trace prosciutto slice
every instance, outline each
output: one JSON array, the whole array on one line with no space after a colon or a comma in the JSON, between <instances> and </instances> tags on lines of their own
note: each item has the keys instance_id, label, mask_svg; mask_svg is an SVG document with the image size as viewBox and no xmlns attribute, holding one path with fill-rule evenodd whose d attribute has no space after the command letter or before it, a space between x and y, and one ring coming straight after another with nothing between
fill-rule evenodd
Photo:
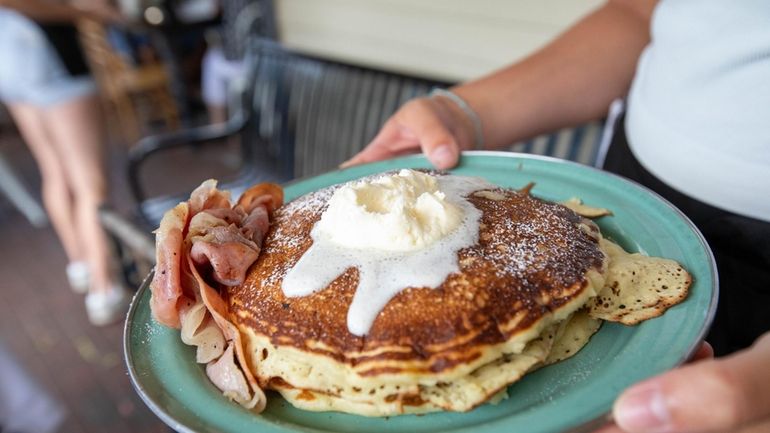
<instances>
[{"instance_id":1,"label":"prosciutto slice","mask_svg":"<svg viewBox=\"0 0 770 433\"><path fill-rule=\"evenodd\" d=\"M180 203L164 215L156 232L156 269L151 285L152 294L151 303L151 309L155 320L167 326L176 328L180 328L179 311L178 306L183 295L182 272L182 265L184 230L187 223L189 212L189 207L187 203Z\"/></svg>"},{"instance_id":2,"label":"prosciutto slice","mask_svg":"<svg viewBox=\"0 0 770 433\"><path fill-rule=\"evenodd\" d=\"M221 191L216 188L217 180L210 179L205 181L191 193L191 196L188 202L192 211L193 215L207 209L212 209L231 208L230 197L230 193L226 191Z\"/></svg>"},{"instance_id":3,"label":"prosciutto slice","mask_svg":"<svg viewBox=\"0 0 770 433\"><path fill-rule=\"evenodd\" d=\"M180 204L165 214L156 233L157 262L154 277L150 287L152 292L151 307L155 320L169 327L180 328L183 342L197 347L196 362L207 364L207 373L214 384L228 397L246 407L261 411L265 405L265 397L251 371L247 368L249 362L237 327L228 318L227 305L217 287L238 285L244 281L247 270L258 258L263 240L269 228L273 211L283 203L283 190L276 184L258 184L246 191L235 205L231 204L229 193L217 189L215 180L207 180L194 190L189 200Z\"/></svg>"},{"instance_id":4,"label":"prosciutto slice","mask_svg":"<svg viewBox=\"0 0 770 433\"><path fill-rule=\"evenodd\" d=\"M237 223L230 223L207 212L203 212L193 217L190 226L191 256L196 265L210 265L213 271L212 277L219 283L230 286L241 284L249 267L257 258L260 250L262 239L267 230L258 239L258 243L252 240L250 234L243 233L248 229L239 227ZM259 223L270 227L266 212L261 208L265 221ZM238 223L242 223L246 220L239 220Z\"/></svg>"},{"instance_id":5,"label":"prosciutto slice","mask_svg":"<svg viewBox=\"0 0 770 433\"><path fill-rule=\"evenodd\" d=\"M259 413L264 407L265 401L264 394L260 395L251 392L242 372L235 362L233 344L229 344L227 348L222 356L216 362L212 362L207 365L206 370L207 375L215 386L222 391L224 396L233 400L245 407L254 409ZM261 403L261 407L256 406Z\"/></svg>"},{"instance_id":6,"label":"prosciutto slice","mask_svg":"<svg viewBox=\"0 0 770 433\"><path fill-rule=\"evenodd\" d=\"M213 319L202 301L192 304L187 304L180 309L181 331L181 339L185 344L197 347L196 356L196 362L205 364L215 360L222 356L225 350L226 342L222 332Z\"/></svg>"},{"instance_id":7,"label":"prosciutto slice","mask_svg":"<svg viewBox=\"0 0 770 433\"><path fill-rule=\"evenodd\" d=\"M246 399L234 397L242 395L244 388L238 385L236 395L229 386L241 382L234 379L237 375L231 367L221 366L210 371L207 367L207 373L212 381L223 393L246 407L260 412L265 408L266 398L257 381L248 367L249 363L240 333L237 327L227 319L227 305L218 292L206 283L194 267L192 267L193 273L200 288L201 296L208 310L223 333L229 344L235 351L235 357L239 364L238 370L247 385L246 389L250 398ZM227 384L228 388L219 387L218 383ZM223 374L228 377L216 377Z\"/></svg>"},{"instance_id":8,"label":"prosciutto slice","mask_svg":"<svg viewBox=\"0 0 770 433\"><path fill-rule=\"evenodd\" d=\"M272 183L262 183L254 186L245 191L238 200L236 207L245 210L247 214L256 208L264 206L269 214L272 216L273 211L283 204L283 191L280 186Z\"/></svg>"}]
</instances>

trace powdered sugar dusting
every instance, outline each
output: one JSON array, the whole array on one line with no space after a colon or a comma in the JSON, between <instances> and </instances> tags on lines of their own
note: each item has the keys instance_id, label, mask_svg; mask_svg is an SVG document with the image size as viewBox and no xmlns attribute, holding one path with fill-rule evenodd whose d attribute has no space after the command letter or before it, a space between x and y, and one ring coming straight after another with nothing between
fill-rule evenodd
<instances>
[{"instance_id":1,"label":"powdered sugar dusting","mask_svg":"<svg viewBox=\"0 0 770 433\"><path fill-rule=\"evenodd\" d=\"M420 304L421 309L431 310L429 316L459 318L468 310L479 323L504 323L519 311L527 312L527 318L518 325L525 328L528 323L570 301L585 286L586 271L592 268L600 269L605 259L595 240L583 226L593 224L560 205L540 200L518 191L489 186L465 197L473 206L481 211L477 243L460 249L456 254L460 269L446 277L439 290L426 292L418 289L391 301L381 314L381 318L389 323L396 319L391 316L409 308L405 302L416 297L433 300L428 304ZM326 304L334 305L335 311L347 311L352 294L347 288L354 288L359 279L358 272L348 272L330 285L346 291L345 300L341 302L334 290L324 289L311 296L291 299L284 296L280 287L286 275L313 243L310 232L337 186L333 186L298 198L277 210L271 231L266 238L263 251L246 286L238 289L239 310L258 321L251 324L271 335L277 331L294 336L309 332L326 342L325 332L336 319L336 313L324 312L318 321L287 325L277 328L269 324L284 320L293 322L295 314L314 314L315 309ZM516 331L510 328L503 334L493 330L488 338L497 341ZM338 333L327 343L336 345L341 337L351 344L360 343ZM458 328L455 332L462 332L463 322L457 321ZM406 281L405 287L421 287Z\"/></svg>"},{"instance_id":2,"label":"powdered sugar dusting","mask_svg":"<svg viewBox=\"0 0 770 433\"><path fill-rule=\"evenodd\" d=\"M505 215L495 221L483 221L488 229L481 237L481 241L487 243L490 248L468 251L469 256L480 256L483 250L483 256L479 258L496 263L495 268L499 275L516 275L523 278L529 275L546 272L553 279L565 284L574 277L571 272L567 274L568 266L561 267L553 265L561 263L566 264L575 260L574 250L595 247L595 242L585 236L576 236L576 226L580 220L577 215L557 204L542 201L527 196L525 200L519 202L524 206L511 207L510 200L491 204L498 210L487 214ZM539 203L538 207L529 205L529 201ZM565 273L560 275L559 269L563 269Z\"/></svg>"},{"instance_id":3,"label":"powdered sugar dusting","mask_svg":"<svg viewBox=\"0 0 770 433\"><path fill-rule=\"evenodd\" d=\"M441 176L437 178L439 189L446 198L446 202L460 210L463 218L457 227L443 237L417 250L401 251L352 247L338 244L319 230L322 226L317 223L311 232L312 244L294 266L290 268L282 282L283 293L288 297L308 296L325 288L350 267L358 268L358 285L347 315L348 330L353 334L361 336L367 334L376 317L393 297L408 287L438 287L448 275L459 271L457 251L477 243L480 211L464 198L472 192L491 185L479 179L459 176ZM345 228L334 226L337 230Z\"/></svg>"}]
</instances>

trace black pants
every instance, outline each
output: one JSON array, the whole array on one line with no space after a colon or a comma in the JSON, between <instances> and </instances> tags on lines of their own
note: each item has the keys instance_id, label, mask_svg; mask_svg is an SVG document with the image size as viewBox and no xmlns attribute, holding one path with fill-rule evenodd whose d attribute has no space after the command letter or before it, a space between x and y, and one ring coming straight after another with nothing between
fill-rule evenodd
<instances>
[{"instance_id":1,"label":"black pants","mask_svg":"<svg viewBox=\"0 0 770 433\"><path fill-rule=\"evenodd\" d=\"M704 235L715 256L719 276L720 296L716 317L707 339L713 346L717 355L724 355L748 346L760 335L770 329L770 223L730 213L693 199L669 187L641 166L629 149L621 120L608 152L604 168L648 187L667 199L689 217ZM770 197L760 197L761 200L769 200Z\"/></svg>"}]
</instances>

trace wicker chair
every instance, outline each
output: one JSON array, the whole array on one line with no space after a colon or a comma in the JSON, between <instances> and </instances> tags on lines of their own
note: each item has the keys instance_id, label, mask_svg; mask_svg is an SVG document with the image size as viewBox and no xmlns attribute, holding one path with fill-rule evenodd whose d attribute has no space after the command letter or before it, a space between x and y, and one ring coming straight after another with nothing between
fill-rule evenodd
<instances>
[{"instance_id":1,"label":"wicker chair","mask_svg":"<svg viewBox=\"0 0 770 433\"><path fill-rule=\"evenodd\" d=\"M180 124L178 109L169 89L169 77L163 64L159 62L136 65L132 64L114 50L107 37L107 31L103 24L92 20L80 20L77 25L82 47L109 112L118 123L122 140L127 143L134 143L149 132L147 125L156 120L162 121L167 130L176 130Z\"/></svg>"}]
</instances>

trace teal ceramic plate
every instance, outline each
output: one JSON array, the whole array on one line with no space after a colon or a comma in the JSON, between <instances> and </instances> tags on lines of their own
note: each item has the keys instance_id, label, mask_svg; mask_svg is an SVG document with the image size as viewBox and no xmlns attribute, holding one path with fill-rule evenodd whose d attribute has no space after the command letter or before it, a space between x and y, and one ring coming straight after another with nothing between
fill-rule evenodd
<instances>
[{"instance_id":1,"label":"teal ceramic plate","mask_svg":"<svg viewBox=\"0 0 770 433\"><path fill-rule=\"evenodd\" d=\"M482 177L495 184L516 188L535 182L533 194L551 200L563 200L577 196L589 205L610 208L615 215L597 220L603 232L629 250L675 259L684 265L694 277L694 283L687 299L661 316L634 327L605 323L582 351L567 361L541 369L508 388L509 398L496 405L484 405L468 413L435 413L422 416L409 415L386 418L369 418L337 413L314 413L295 409L275 393L268 393L268 408L260 415L251 413L225 399L206 378L202 367L194 363L194 350L180 341L178 332L153 323L149 307L148 278L134 299L125 327L125 356L134 386L149 407L172 428L181 432L367 432L465 432L482 433L508 431L530 433L589 431L606 420L613 401L627 385L677 366L690 356L703 338L713 316L717 295L717 279L712 256L702 237L686 217L652 192L624 179L584 166L555 159L507 153L472 152L464 155L455 173ZM421 155L350 168L291 183L285 189L287 200L326 186L382 171L403 168L429 168L428 162Z\"/></svg>"}]
</instances>

